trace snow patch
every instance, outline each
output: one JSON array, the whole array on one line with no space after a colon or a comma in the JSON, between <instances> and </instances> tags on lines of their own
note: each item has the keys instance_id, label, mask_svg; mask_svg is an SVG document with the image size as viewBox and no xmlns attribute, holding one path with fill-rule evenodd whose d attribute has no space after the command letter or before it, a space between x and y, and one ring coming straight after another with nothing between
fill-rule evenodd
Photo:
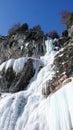
<instances>
[{"instance_id":1,"label":"snow patch","mask_svg":"<svg viewBox=\"0 0 73 130\"><path fill-rule=\"evenodd\" d=\"M26 48L29 44L29 42L25 44L25 46Z\"/></svg>"}]
</instances>

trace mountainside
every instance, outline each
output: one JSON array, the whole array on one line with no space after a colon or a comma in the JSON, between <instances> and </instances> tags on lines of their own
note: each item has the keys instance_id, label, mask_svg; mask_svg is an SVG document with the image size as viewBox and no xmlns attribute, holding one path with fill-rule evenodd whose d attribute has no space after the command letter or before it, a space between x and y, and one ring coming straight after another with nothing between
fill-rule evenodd
<instances>
[{"instance_id":1,"label":"mountainside","mask_svg":"<svg viewBox=\"0 0 73 130\"><path fill-rule=\"evenodd\" d=\"M68 35L63 34L60 38L55 39L51 39L51 38L46 36L42 31L37 31L33 29L21 34L19 33L14 34L9 37L10 36L3 37L2 35L0 38L0 49L1 47L0 54L0 130L72 130L73 128L73 100L72 102L73 94L73 33L72 26L68 31Z\"/></svg>"}]
</instances>

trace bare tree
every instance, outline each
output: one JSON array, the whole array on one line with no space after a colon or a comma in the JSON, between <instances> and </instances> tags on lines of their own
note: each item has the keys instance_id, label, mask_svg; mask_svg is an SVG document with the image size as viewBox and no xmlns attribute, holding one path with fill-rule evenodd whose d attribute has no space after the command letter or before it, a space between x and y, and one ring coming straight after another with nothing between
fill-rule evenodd
<instances>
[{"instance_id":1,"label":"bare tree","mask_svg":"<svg viewBox=\"0 0 73 130\"><path fill-rule=\"evenodd\" d=\"M61 13L61 20L62 24L66 25L68 28L70 24L71 12L66 11L68 10L63 10Z\"/></svg>"}]
</instances>

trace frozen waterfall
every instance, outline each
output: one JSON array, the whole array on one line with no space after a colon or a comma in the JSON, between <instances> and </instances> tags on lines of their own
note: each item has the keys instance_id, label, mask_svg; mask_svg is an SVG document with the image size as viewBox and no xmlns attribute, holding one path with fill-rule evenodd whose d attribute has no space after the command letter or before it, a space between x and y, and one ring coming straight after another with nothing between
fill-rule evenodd
<instances>
[{"instance_id":1,"label":"frozen waterfall","mask_svg":"<svg viewBox=\"0 0 73 130\"><path fill-rule=\"evenodd\" d=\"M55 53L54 52L52 49L52 46L50 46L52 43L51 39L50 41L46 41L47 52L46 55L40 60L44 60L45 65L46 66L41 69L37 75L35 80L31 81L27 90L23 91L13 94L9 94L7 93L2 95L2 97L0 100L0 130L72 130L73 128L73 99L73 80L69 83L66 85L65 85L59 90L53 94L49 96L47 97L49 98L44 98L42 94L42 88L45 81L46 83L46 80L51 79L54 73L51 67L51 65L53 61Z\"/></svg>"}]
</instances>

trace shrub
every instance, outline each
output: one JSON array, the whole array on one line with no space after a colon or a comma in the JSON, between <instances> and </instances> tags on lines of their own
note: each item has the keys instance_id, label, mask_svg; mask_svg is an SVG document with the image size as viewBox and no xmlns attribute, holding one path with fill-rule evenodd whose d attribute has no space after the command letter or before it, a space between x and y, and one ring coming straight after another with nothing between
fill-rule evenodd
<instances>
[{"instance_id":1,"label":"shrub","mask_svg":"<svg viewBox=\"0 0 73 130\"><path fill-rule=\"evenodd\" d=\"M47 36L53 39L55 38L59 38L59 36L56 30L51 30L53 31L49 32Z\"/></svg>"},{"instance_id":2,"label":"shrub","mask_svg":"<svg viewBox=\"0 0 73 130\"><path fill-rule=\"evenodd\" d=\"M32 30L37 31L41 31L41 29L40 25L38 25L32 28L34 29Z\"/></svg>"},{"instance_id":3,"label":"shrub","mask_svg":"<svg viewBox=\"0 0 73 130\"><path fill-rule=\"evenodd\" d=\"M61 20L62 24L66 25L68 27L69 26L70 16L71 18L71 13L65 10L64 9L61 13Z\"/></svg>"},{"instance_id":4,"label":"shrub","mask_svg":"<svg viewBox=\"0 0 73 130\"><path fill-rule=\"evenodd\" d=\"M8 34L11 35L15 33L20 27L20 23L16 23L18 24L14 24L8 31Z\"/></svg>"},{"instance_id":5,"label":"shrub","mask_svg":"<svg viewBox=\"0 0 73 130\"><path fill-rule=\"evenodd\" d=\"M15 34L17 32L21 33L25 32L28 28L28 24L26 23L25 23L21 25L18 23L16 24L15 24L9 29L8 34L11 35Z\"/></svg>"},{"instance_id":6,"label":"shrub","mask_svg":"<svg viewBox=\"0 0 73 130\"><path fill-rule=\"evenodd\" d=\"M22 24L20 28L18 28L17 32L23 33L24 32L27 30L28 30L28 25L29 24L25 23L23 24Z\"/></svg>"}]
</instances>

